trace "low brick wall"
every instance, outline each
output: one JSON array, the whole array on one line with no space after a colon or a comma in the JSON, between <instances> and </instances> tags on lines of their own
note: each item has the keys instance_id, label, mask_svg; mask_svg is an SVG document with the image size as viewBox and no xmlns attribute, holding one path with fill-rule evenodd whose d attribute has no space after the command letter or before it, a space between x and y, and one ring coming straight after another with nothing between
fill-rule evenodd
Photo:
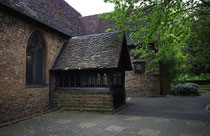
<instances>
[{"instance_id":1,"label":"low brick wall","mask_svg":"<svg viewBox=\"0 0 210 136\"><path fill-rule=\"evenodd\" d=\"M54 107L58 106L58 105L62 108L69 110L78 110L95 111L105 111L103 112L113 111L113 99L111 91L110 92L108 88L103 91L91 90L89 90L87 91L83 89L82 90L76 89L78 90L71 90L73 89L67 90L58 90L53 92L52 95L52 102Z\"/></svg>"}]
</instances>

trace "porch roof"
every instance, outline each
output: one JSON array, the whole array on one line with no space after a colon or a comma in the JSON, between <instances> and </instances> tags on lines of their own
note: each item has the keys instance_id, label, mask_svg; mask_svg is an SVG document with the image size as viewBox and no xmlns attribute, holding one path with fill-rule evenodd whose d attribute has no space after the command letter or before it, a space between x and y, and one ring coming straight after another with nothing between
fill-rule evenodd
<instances>
[{"instance_id":1,"label":"porch roof","mask_svg":"<svg viewBox=\"0 0 210 136\"><path fill-rule=\"evenodd\" d=\"M66 44L64 44L53 66L52 65L52 70L70 70L91 69L98 69L119 68L123 66L121 62L120 64L120 59L122 55L127 56L127 60L124 60L127 65L124 69L127 70L131 69L130 59L126 44L125 38L120 37L121 32L117 31L119 32L113 32L97 34L88 35L84 36L80 36L71 38L69 42ZM122 51L122 48L127 51ZM125 61L128 60L128 62Z\"/></svg>"}]
</instances>

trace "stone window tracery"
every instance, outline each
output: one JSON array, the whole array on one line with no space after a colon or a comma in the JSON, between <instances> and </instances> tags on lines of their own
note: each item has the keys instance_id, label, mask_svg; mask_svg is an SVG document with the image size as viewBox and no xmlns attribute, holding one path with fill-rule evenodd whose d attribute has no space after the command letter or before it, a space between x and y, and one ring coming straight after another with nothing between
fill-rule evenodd
<instances>
[{"instance_id":1,"label":"stone window tracery","mask_svg":"<svg viewBox=\"0 0 210 136\"><path fill-rule=\"evenodd\" d=\"M45 44L44 40L39 32L34 32L30 37L28 43L26 53L26 84L27 86L31 86L44 85L45 83Z\"/></svg>"}]
</instances>

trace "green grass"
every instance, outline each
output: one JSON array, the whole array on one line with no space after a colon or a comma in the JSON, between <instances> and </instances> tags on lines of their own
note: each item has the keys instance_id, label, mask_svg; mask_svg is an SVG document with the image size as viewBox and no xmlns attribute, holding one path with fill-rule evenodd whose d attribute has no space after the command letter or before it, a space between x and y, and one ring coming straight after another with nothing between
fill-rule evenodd
<instances>
[{"instance_id":1,"label":"green grass","mask_svg":"<svg viewBox=\"0 0 210 136\"><path fill-rule=\"evenodd\" d=\"M199 90L210 90L210 85L200 85Z\"/></svg>"}]
</instances>

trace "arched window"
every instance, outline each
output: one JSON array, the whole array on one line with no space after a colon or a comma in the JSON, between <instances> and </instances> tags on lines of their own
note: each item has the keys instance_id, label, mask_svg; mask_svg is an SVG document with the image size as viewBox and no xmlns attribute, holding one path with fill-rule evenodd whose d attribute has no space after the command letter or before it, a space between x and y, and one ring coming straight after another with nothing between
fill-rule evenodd
<instances>
[{"instance_id":1,"label":"arched window","mask_svg":"<svg viewBox=\"0 0 210 136\"><path fill-rule=\"evenodd\" d=\"M45 83L45 58L46 53L45 44L44 40L39 32L34 32L30 37L28 43L26 53L26 85L44 85Z\"/></svg>"}]
</instances>

